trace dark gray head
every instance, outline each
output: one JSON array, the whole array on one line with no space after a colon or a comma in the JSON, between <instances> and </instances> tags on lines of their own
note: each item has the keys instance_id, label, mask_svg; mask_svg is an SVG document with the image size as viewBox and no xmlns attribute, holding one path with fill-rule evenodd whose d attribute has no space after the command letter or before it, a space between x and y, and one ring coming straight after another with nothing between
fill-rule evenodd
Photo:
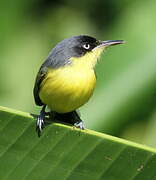
<instances>
[{"instance_id":1,"label":"dark gray head","mask_svg":"<svg viewBox=\"0 0 156 180\"><path fill-rule=\"evenodd\" d=\"M54 67L52 68L57 68L64 65L69 64L71 63L70 58L73 57L79 57L83 56L86 52L90 51L98 45L99 45L99 41L98 41L94 38L89 36L83 35L79 35L81 36L76 36L66 39L65 39L59 43L53 48L48 57L44 65Z\"/></svg>"},{"instance_id":2,"label":"dark gray head","mask_svg":"<svg viewBox=\"0 0 156 180\"><path fill-rule=\"evenodd\" d=\"M114 41L101 41L98 40L93 37L92 37L85 35L79 35L81 36L76 36L66 39L65 39L59 43L53 48L44 64L41 66L49 66L53 68L57 68L71 63L70 59L73 57L79 57L83 56L88 52L92 51L95 48L99 46L104 45L104 43L108 43L105 45L108 46L110 42L112 43L110 45L116 44L120 44L121 42L120 40Z\"/></svg>"}]
</instances>

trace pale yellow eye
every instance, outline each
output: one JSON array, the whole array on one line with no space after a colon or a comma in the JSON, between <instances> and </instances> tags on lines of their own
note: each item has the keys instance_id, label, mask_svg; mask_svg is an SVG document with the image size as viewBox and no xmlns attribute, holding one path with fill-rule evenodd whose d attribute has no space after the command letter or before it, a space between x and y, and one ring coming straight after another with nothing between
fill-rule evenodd
<instances>
[{"instance_id":1,"label":"pale yellow eye","mask_svg":"<svg viewBox=\"0 0 156 180\"><path fill-rule=\"evenodd\" d=\"M90 44L87 43L83 45L84 50L85 49L89 49L90 48Z\"/></svg>"}]
</instances>

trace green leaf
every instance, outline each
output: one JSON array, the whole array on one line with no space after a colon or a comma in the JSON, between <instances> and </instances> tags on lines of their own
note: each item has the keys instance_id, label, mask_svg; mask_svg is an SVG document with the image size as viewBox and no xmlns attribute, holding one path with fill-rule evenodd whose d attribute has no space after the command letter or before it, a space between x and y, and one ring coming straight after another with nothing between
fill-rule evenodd
<instances>
[{"instance_id":1,"label":"green leaf","mask_svg":"<svg viewBox=\"0 0 156 180\"><path fill-rule=\"evenodd\" d=\"M131 179L139 180L156 179L156 173L155 169L156 165L156 150L145 146L107 135L90 130L81 130L65 125L57 123L53 123L45 128L40 138L38 138L35 129L35 121L33 117L27 113L17 111L2 107L0 107L0 130L1 134L0 139L0 179L11 180L19 180L23 179L28 180L49 180L53 179L58 180L66 179L71 180L85 180L87 179L92 180L99 179L114 180L118 179L123 180L133 180Z\"/></svg>"}]
</instances>

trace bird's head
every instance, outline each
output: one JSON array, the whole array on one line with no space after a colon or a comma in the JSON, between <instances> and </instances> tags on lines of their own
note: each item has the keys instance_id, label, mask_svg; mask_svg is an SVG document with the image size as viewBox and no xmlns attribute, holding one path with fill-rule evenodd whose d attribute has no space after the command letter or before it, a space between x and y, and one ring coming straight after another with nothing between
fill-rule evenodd
<instances>
[{"instance_id":1,"label":"bird's head","mask_svg":"<svg viewBox=\"0 0 156 180\"><path fill-rule=\"evenodd\" d=\"M97 61L104 49L110 46L124 43L124 41L122 40L110 40L104 41L98 40L93 37L92 37L85 35L81 35L79 36L75 36L64 40L57 44L48 57L52 60L53 66L57 68L58 67L66 65L81 65L90 67L94 67Z\"/></svg>"}]
</instances>

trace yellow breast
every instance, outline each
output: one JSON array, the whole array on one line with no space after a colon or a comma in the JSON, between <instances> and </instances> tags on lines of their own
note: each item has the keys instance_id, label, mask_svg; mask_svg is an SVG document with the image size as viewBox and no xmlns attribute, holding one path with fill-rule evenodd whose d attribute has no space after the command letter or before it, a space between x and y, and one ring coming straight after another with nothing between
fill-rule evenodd
<instances>
[{"instance_id":1,"label":"yellow breast","mask_svg":"<svg viewBox=\"0 0 156 180\"><path fill-rule=\"evenodd\" d=\"M78 108L87 102L91 96L93 92L96 83L96 79L94 71L92 68L82 68L82 66L74 66L70 65L64 67L53 70L54 69L49 69L49 71L44 79L41 84L41 87L39 95L43 103L47 104L49 108L57 112L62 113L70 112Z\"/></svg>"}]
</instances>

